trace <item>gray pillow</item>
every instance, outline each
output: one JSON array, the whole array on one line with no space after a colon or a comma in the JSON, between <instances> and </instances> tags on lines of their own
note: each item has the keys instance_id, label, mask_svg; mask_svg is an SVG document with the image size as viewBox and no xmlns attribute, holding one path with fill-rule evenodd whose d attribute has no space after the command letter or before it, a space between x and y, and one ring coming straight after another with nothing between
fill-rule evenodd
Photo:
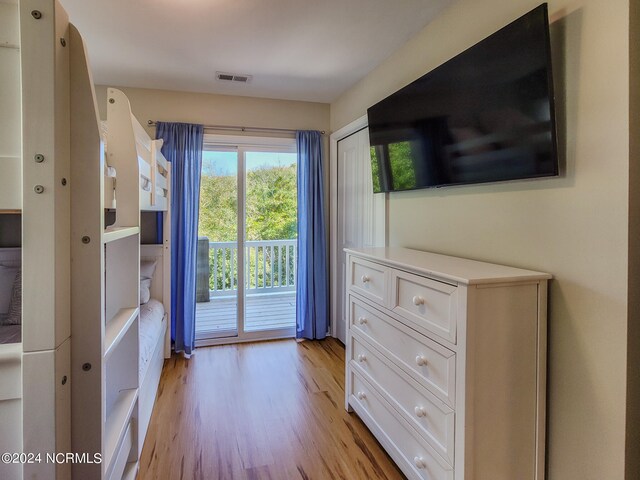
<instances>
[{"instance_id":1,"label":"gray pillow","mask_svg":"<svg viewBox=\"0 0 640 480\"><path fill-rule=\"evenodd\" d=\"M5 323L8 325L17 325L21 324L22 304L22 287L21 270L18 270L14 280L11 299L9 309Z\"/></svg>"}]
</instances>

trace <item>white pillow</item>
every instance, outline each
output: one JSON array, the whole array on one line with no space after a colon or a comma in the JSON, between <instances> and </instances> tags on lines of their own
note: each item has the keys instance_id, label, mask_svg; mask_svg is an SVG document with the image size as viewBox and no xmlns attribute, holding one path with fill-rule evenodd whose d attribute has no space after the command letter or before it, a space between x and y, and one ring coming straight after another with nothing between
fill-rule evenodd
<instances>
[{"instance_id":1,"label":"white pillow","mask_svg":"<svg viewBox=\"0 0 640 480\"><path fill-rule=\"evenodd\" d=\"M14 267L0 266L0 314L7 314L10 306L13 289L14 281L19 269L18 267Z\"/></svg>"},{"instance_id":2,"label":"white pillow","mask_svg":"<svg viewBox=\"0 0 640 480\"><path fill-rule=\"evenodd\" d=\"M140 279L149 279L153 278L153 275L155 271L157 260L143 260L140 264Z\"/></svg>"},{"instance_id":3,"label":"white pillow","mask_svg":"<svg viewBox=\"0 0 640 480\"><path fill-rule=\"evenodd\" d=\"M140 282L140 304L143 305L147 303L150 299L150 291L151 281L150 277L145 279L141 279Z\"/></svg>"}]
</instances>

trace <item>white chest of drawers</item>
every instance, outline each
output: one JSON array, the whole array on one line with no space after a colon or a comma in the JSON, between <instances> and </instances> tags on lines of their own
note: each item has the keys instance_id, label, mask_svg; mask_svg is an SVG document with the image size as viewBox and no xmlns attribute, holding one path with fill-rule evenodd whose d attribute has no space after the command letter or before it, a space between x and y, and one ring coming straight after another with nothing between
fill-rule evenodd
<instances>
[{"instance_id":1,"label":"white chest of drawers","mask_svg":"<svg viewBox=\"0 0 640 480\"><path fill-rule=\"evenodd\" d=\"M346 409L356 411L408 478L431 480L544 480L546 373L546 323L548 274L400 248L347 249L347 302Z\"/></svg>"}]
</instances>

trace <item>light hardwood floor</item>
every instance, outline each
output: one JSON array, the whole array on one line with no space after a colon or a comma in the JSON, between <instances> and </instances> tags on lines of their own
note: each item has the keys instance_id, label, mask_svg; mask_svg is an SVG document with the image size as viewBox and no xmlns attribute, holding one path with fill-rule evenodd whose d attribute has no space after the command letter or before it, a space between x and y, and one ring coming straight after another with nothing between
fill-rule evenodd
<instances>
[{"instance_id":1,"label":"light hardwood floor","mask_svg":"<svg viewBox=\"0 0 640 480\"><path fill-rule=\"evenodd\" d=\"M229 480L258 479L334 479L357 480L405 478L357 416L344 410L344 347L335 339L329 338L323 341L297 343L292 340L200 348L190 360L175 356L165 362L157 400L141 458L139 479Z\"/></svg>"}]
</instances>

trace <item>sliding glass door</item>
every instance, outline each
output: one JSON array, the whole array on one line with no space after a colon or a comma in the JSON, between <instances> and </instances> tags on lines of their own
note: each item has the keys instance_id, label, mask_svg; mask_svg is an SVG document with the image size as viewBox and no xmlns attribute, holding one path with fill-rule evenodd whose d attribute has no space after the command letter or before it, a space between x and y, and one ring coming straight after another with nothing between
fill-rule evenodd
<instances>
[{"instance_id":1,"label":"sliding glass door","mask_svg":"<svg viewBox=\"0 0 640 480\"><path fill-rule=\"evenodd\" d=\"M245 312L245 331L249 332L288 329L295 325L295 280L297 233L297 199L296 178L297 162L295 153L267 151L246 151L245 156L245 180L246 190L245 213L245 263L246 267Z\"/></svg>"},{"instance_id":2,"label":"sliding glass door","mask_svg":"<svg viewBox=\"0 0 640 480\"><path fill-rule=\"evenodd\" d=\"M203 155L202 182L200 200L198 291L196 330L197 345L273 338L291 337L295 335L295 281L297 246L297 188L296 184L297 164L294 143L280 139L271 141L274 145L262 144L254 138L252 143L225 144L221 141L209 144ZM210 293L206 299L206 287Z\"/></svg>"},{"instance_id":3,"label":"sliding glass door","mask_svg":"<svg viewBox=\"0 0 640 480\"><path fill-rule=\"evenodd\" d=\"M236 149L227 148L203 152L202 171L201 178L196 296L196 339L211 338L238 337L238 321L237 316L239 291L238 286L239 245L238 238L239 217L238 212L238 153Z\"/></svg>"}]
</instances>

